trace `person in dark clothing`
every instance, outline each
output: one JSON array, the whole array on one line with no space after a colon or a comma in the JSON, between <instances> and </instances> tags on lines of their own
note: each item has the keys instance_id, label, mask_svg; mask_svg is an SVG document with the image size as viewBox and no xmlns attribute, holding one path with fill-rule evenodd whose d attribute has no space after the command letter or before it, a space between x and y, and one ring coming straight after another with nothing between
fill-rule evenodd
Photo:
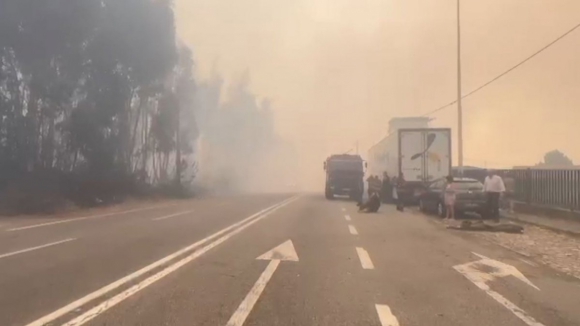
<instances>
[{"instance_id":1,"label":"person in dark clothing","mask_svg":"<svg viewBox=\"0 0 580 326\"><path fill-rule=\"evenodd\" d=\"M381 182L378 176L372 175L367 179L368 187L368 191L367 189L368 194L368 198L370 198L371 197L373 193L380 192L381 190Z\"/></svg>"},{"instance_id":2,"label":"person in dark clothing","mask_svg":"<svg viewBox=\"0 0 580 326\"><path fill-rule=\"evenodd\" d=\"M385 203L389 202L389 199L392 195L391 185L391 181L389 177L387 172L384 172L383 177L381 191L381 200L384 204Z\"/></svg>"},{"instance_id":3,"label":"person in dark clothing","mask_svg":"<svg viewBox=\"0 0 580 326\"><path fill-rule=\"evenodd\" d=\"M369 199L364 203L358 203L359 211L359 212L374 213L378 212L379 209L381 204L380 198L378 193L377 192L373 192Z\"/></svg>"},{"instance_id":4,"label":"person in dark clothing","mask_svg":"<svg viewBox=\"0 0 580 326\"><path fill-rule=\"evenodd\" d=\"M401 172L398 177L397 180L396 184L394 185L395 191L394 189L393 194L396 194L396 201L395 201L397 208L397 210L402 211L400 212L404 211L404 204L406 196L404 189L405 185L405 181L403 173Z\"/></svg>"}]
</instances>

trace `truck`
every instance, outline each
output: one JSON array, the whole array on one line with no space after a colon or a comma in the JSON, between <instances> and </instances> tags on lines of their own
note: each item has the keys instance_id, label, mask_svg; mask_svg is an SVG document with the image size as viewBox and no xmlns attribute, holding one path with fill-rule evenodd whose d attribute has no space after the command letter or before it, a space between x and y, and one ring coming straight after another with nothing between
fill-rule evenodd
<instances>
[{"instance_id":1,"label":"truck","mask_svg":"<svg viewBox=\"0 0 580 326\"><path fill-rule=\"evenodd\" d=\"M360 155L346 154L336 154L328 157L325 161L323 166L326 173L325 192L325 197L330 200L337 196L348 196L352 199L360 202L363 198L364 186L364 176L366 164Z\"/></svg>"},{"instance_id":2,"label":"truck","mask_svg":"<svg viewBox=\"0 0 580 326\"><path fill-rule=\"evenodd\" d=\"M448 176L452 174L451 139L451 129L447 128L427 128L425 129L400 129L398 132L398 160L399 170L404 176L407 182L427 183Z\"/></svg>"},{"instance_id":3,"label":"truck","mask_svg":"<svg viewBox=\"0 0 580 326\"><path fill-rule=\"evenodd\" d=\"M420 120L420 118L412 122L422 127L416 128L401 128L392 119L390 134L370 149L368 155L370 175L381 175L386 171L392 179L402 173L406 181L406 186L404 191L408 193L408 203L417 203L421 194L431 181L447 176L452 173L451 138L451 130L447 128L428 128L428 120ZM412 118L405 118L405 127L409 125Z\"/></svg>"},{"instance_id":4,"label":"truck","mask_svg":"<svg viewBox=\"0 0 580 326\"><path fill-rule=\"evenodd\" d=\"M429 123L431 119L427 117L398 117L390 120L388 126L388 135L368 150L369 174L380 176L386 171L391 177L399 175L399 144L398 131L402 129L422 129L429 128Z\"/></svg>"}]
</instances>

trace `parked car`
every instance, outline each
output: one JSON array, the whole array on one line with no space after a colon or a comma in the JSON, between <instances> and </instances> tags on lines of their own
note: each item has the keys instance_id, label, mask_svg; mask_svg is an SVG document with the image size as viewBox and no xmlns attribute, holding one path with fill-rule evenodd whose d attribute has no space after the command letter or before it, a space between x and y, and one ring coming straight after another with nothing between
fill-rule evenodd
<instances>
[{"instance_id":1,"label":"parked car","mask_svg":"<svg viewBox=\"0 0 580 326\"><path fill-rule=\"evenodd\" d=\"M476 213L485 216L487 204L483 184L478 180L470 178L454 178L454 183L457 189L456 202L456 215L467 212ZM444 191L447 183L445 178L441 178L431 183L424 193L421 194L419 201L420 210L427 213L432 212L442 217L446 217L446 208L444 202Z\"/></svg>"}]
</instances>

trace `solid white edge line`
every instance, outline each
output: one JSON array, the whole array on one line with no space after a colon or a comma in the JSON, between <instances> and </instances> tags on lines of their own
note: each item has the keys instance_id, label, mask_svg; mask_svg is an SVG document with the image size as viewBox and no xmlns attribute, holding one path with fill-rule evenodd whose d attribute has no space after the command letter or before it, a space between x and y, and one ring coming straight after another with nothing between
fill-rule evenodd
<instances>
[{"instance_id":1,"label":"solid white edge line","mask_svg":"<svg viewBox=\"0 0 580 326\"><path fill-rule=\"evenodd\" d=\"M68 242L76 240L76 238L71 238L67 239L42 245L25 249L8 253L4 254L0 254L0 259L20 254L32 251L49 247Z\"/></svg>"},{"instance_id":2,"label":"solid white edge line","mask_svg":"<svg viewBox=\"0 0 580 326\"><path fill-rule=\"evenodd\" d=\"M58 224L69 223L83 220L99 218L117 215L121 215L136 212L149 210L171 206L176 204L169 204L167 205L159 205L142 208L133 209L122 211L103 214L85 216L44 223L25 226L13 228L5 230L9 232L25 230L42 227L55 225Z\"/></svg>"},{"instance_id":3,"label":"solid white edge line","mask_svg":"<svg viewBox=\"0 0 580 326\"><path fill-rule=\"evenodd\" d=\"M345 215L345 219L348 221L351 221L352 220L350 216L351 215Z\"/></svg>"},{"instance_id":4,"label":"solid white edge line","mask_svg":"<svg viewBox=\"0 0 580 326\"><path fill-rule=\"evenodd\" d=\"M497 292L492 290L488 288L484 290L487 294L510 311L515 315L521 320L529 326L545 326L545 325L537 321L525 311L517 306Z\"/></svg>"},{"instance_id":5,"label":"solid white edge line","mask_svg":"<svg viewBox=\"0 0 580 326\"><path fill-rule=\"evenodd\" d=\"M399 323L397 318L393 314L389 306L387 305L382 305L376 304L375 307L380 321L382 326L399 326Z\"/></svg>"},{"instance_id":6,"label":"solid white edge line","mask_svg":"<svg viewBox=\"0 0 580 326\"><path fill-rule=\"evenodd\" d=\"M266 268L242 302L234 313L229 320L226 326L242 326L258 300L265 288L268 283L278 267L281 261L276 259L270 261Z\"/></svg>"},{"instance_id":7,"label":"solid white edge line","mask_svg":"<svg viewBox=\"0 0 580 326\"><path fill-rule=\"evenodd\" d=\"M184 211L163 216L154 218L151 219L154 221L156 221L163 220L178 216L188 214L194 212L194 210L187 210L189 211Z\"/></svg>"},{"instance_id":8,"label":"solid white edge line","mask_svg":"<svg viewBox=\"0 0 580 326\"><path fill-rule=\"evenodd\" d=\"M538 267L539 266L534 263L522 258L519 258L519 260L529 265L534 267Z\"/></svg>"},{"instance_id":9,"label":"solid white edge line","mask_svg":"<svg viewBox=\"0 0 580 326\"><path fill-rule=\"evenodd\" d=\"M374 269L374 265L367 251L364 249L360 247L356 247L356 249L362 268L365 269L369 270Z\"/></svg>"},{"instance_id":10,"label":"solid white edge line","mask_svg":"<svg viewBox=\"0 0 580 326\"><path fill-rule=\"evenodd\" d=\"M453 267L453 268L463 275L476 286L487 294L500 304L510 311L517 317L529 326L545 326L545 325L537 321L530 315L525 311L507 299L497 292L493 291L485 282L473 280L461 269L462 265ZM481 257L483 256L476 254Z\"/></svg>"},{"instance_id":11,"label":"solid white edge line","mask_svg":"<svg viewBox=\"0 0 580 326\"><path fill-rule=\"evenodd\" d=\"M231 232L225 235L201 248L185 258L167 267L161 271L149 277L135 285L92 308L81 315L61 326L80 326L97 317L109 309L138 292L201 256L210 250L226 241L233 236L239 233L248 227L263 219L279 209L289 204L298 198L294 198L290 201L286 201L245 224L235 229Z\"/></svg>"},{"instance_id":12,"label":"solid white edge line","mask_svg":"<svg viewBox=\"0 0 580 326\"><path fill-rule=\"evenodd\" d=\"M260 211L217 232L207 237L177 251L163 258L103 287L71 303L28 324L25 326L42 326L86 304L119 287L148 272L165 264L179 256L184 254L225 233L281 205L298 198L297 195Z\"/></svg>"},{"instance_id":13,"label":"solid white edge line","mask_svg":"<svg viewBox=\"0 0 580 326\"><path fill-rule=\"evenodd\" d=\"M353 235L358 235L358 231L357 230L354 226L349 224L348 227L349 228L349 232Z\"/></svg>"}]
</instances>

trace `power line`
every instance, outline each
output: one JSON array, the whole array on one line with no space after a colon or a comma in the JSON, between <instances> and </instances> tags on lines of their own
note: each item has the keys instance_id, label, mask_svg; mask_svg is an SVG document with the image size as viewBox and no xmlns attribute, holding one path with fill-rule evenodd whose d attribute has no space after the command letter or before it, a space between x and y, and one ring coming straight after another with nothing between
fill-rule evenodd
<instances>
[{"instance_id":1,"label":"power line","mask_svg":"<svg viewBox=\"0 0 580 326\"><path fill-rule=\"evenodd\" d=\"M516 69L547 49L559 41L573 32L580 27L580 23L571 29L566 32L536 52L519 63L510 68L494 78L477 88L467 94L462 96L461 99L463 99L475 93L496 81L507 74ZM438 112L458 102L455 100L447 104L438 108L421 116L428 116Z\"/></svg>"}]
</instances>

